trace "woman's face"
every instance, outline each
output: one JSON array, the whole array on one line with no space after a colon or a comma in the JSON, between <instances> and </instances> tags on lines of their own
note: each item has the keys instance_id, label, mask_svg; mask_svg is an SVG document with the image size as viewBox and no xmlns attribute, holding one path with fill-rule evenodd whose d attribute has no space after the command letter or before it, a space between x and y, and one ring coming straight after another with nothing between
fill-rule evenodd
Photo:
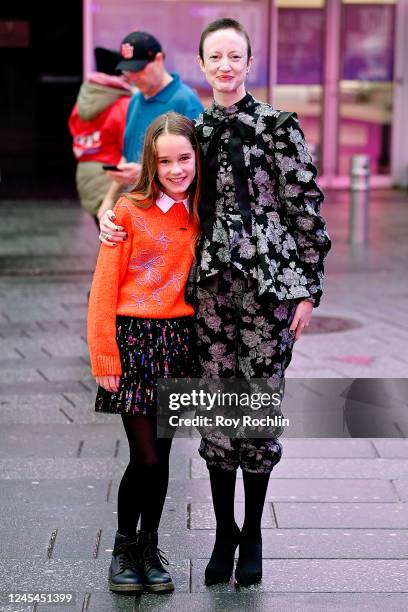
<instances>
[{"instance_id":1,"label":"woman's face","mask_svg":"<svg viewBox=\"0 0 408 612\"><path fill-rule=\"evenodd\" d=\"M163 134L158 137L156 142L157 158L157 177L164 192L169 196L175 200L184 200L188 195L188 190L195 177L196 167L196 158L194 150L189 140L185 137L181 135L169 134Z\"/></svg>"},{"instance_id":2,"label":"woman's face","mask_svg":"<svg viewBox=\"0 0 408 612\"><path fill-rule=\"evenodd\" d=\"M205 38L203 46L203 55L204 59L198 58L199 64L208 82L215 92L226 94L239 92L245 94L245 80L251 66L253 58L248 58L248 52L247 43L245 37L233 29L224 29L211 33Z\"/></svg>"}]
</instances>

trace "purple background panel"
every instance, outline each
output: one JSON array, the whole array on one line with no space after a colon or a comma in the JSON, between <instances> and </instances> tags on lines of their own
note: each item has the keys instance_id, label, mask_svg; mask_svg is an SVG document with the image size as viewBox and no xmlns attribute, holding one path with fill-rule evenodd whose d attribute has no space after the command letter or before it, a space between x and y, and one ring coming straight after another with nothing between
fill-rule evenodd
<instances>
[{"instance_id":1,"label":"purple background panel","mask_svg":"<svg viewBox=\"0 0 408 612\"><path fill-rule=\"evenodd\" d=\"M395 5L343 5L343 13L341 38L342 62L342 73L341 78L345 80L383 81L393 81L393 70Z\"/></svg>"},{"instance_id":2,"label":"purple background panel","mask_svg":"<svg viewBox=\"0 0 408 612\"><path fill-rule=\"evenodd\" d=\"M268 17L269 13L268 0L248 0L244 2L218 2L205 4L201 2L183 1L174 2L162 0L151 2L143 2L131 0L94 0L92 4L92 12L93 46L104 46L118 50L122 38L128 33L134 30L146 31L157 37L166 53L166 64L169 70L178 72L183 80L193 87L202 88L207 87L204 77L196 61L200 36L202 31L211 21L223 17L231 17L243 23L251 39L255 61L251 69L248 81L250 87L268 87Z\"/></svg>"},{"instance_id":3,"label":"purple background panel","mask_svg":"<svg viewBox=\"0 0 408 612\"><path fill-rule=\"evenodd\" d=\"M278 10L278 84L321 84L323 71L323 25L324 13L323 9L301 9L283 8Z\"/></svg>"}]
</instances>

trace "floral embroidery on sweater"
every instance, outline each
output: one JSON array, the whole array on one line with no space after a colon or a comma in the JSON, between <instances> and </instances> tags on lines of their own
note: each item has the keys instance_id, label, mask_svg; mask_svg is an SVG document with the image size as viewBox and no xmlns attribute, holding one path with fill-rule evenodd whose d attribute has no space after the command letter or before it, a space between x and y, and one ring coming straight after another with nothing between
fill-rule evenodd
<instances>
[{"instance_id":1,"label":"floral embroidery on sweater","mask_svg":"<svg viewBox=\"0 0 408 612\"><path fill-rule=\"evenodd\" d=\"M147 305L152 299L158 304L162 304L160 293L172 285L178 290L181 288L181 282L183 278L183 273L173 273L171 277L165 284L148 294L144 293L142 295L138 295L132 294L132 298L134 299L134 303L139 307L144 310L146 310Z\"/></svg>"}]
</instances>

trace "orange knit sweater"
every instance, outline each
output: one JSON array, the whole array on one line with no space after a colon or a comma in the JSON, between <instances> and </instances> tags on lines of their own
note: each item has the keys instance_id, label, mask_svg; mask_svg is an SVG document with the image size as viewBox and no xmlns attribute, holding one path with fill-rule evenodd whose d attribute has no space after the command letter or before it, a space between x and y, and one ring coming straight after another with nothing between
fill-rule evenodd
<instances>
[{"instance_id":1,"label":"orange knit sweater","mask_svg":"<svg viewBox=\"0 0 408 612\"><path fill-rule=\"evenodd\" d=\"M194 315L193 307L184 300L185 285L193 259L191 245L197 232L197 227L193 222L187 223L179 222L183 216L177 209L180 205L174 205L167 213L163 213L156 204L147 209L140 208L131 202L126 196L122 196L115 205L116 223L123 226L128 234L127 240L112 247L101 245L93 280L88 307L88 342L93 376L122 375L122 370L116 338L116 315L121 315L145 318L175 318Z\"/></svg>"}]
</instances>

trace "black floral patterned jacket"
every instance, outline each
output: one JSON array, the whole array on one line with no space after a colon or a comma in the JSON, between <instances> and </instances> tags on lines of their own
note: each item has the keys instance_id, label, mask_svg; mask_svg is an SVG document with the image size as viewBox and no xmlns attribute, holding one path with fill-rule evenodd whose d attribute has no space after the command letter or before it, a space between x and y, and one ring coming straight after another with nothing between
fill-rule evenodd
<instances>
[{"instance_id":1,"label":"black floral patterned jacket","mask_svg":"<svg viewBox=\"0 0 408 612\"><path fill-rule=\"evenodd\" d=\"M195 274L197 282L216 274L230 263L257 280L259 295L272 294L278 301L309 298L318 306L322 292L325 257L330 249L331 243L323 218L319 214L324 197L315 180L316 172L295 113L282 115L282 111L273 109L269 104L255 100L249 93L236 104L229 107L223 107L214 102L196 119L196 128L203 155L203 193L200 214L203 231ZM280 116L286 120L276 129L277 123Z\"/></svg>"}]
</instances>

